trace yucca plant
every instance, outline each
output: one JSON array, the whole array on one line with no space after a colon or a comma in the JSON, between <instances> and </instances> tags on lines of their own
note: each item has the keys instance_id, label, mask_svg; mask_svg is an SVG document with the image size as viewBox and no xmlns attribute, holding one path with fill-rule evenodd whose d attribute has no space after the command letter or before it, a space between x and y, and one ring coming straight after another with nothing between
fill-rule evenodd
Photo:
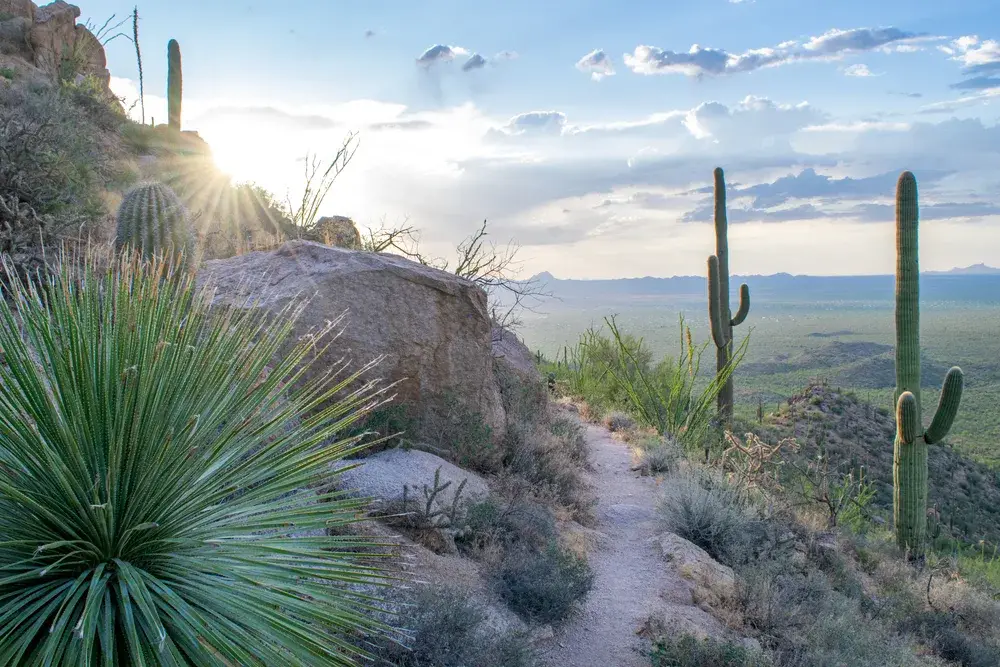
<instances>
[{"instance_id":1,"label":"yucca plant","mask_svg":"<svg viewBox=\"0 0 1000 667\"><path fill-rule=\"evenodd\" d=\"M254 308L212 306L211 290L197 289L188 274L165 280L169 267L161 262L123 254L101 270L92 256L69 262L35 285L14 281L0 302L0 665L182 665L241 666L355 665L362 637L388 630L375 620L380 588L389 582L371 544L357 538L331 535L359 514L365 503L328 490L342 459L364 447L359 438L343 436L350 425L385 396L373 380L357 382L370 366L348 375L341 366L315 381L303 381L302 371L330 337L330 328L295 342L288 339L302 303L266 321ZM272 363L286 342L292 349Z\"/></svg>"}]
</instances>

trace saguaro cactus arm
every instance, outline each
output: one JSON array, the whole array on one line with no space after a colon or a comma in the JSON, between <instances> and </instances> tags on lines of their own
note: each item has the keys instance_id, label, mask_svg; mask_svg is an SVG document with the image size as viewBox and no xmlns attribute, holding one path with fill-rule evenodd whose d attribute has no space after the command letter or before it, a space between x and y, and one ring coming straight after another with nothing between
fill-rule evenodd
<instances>
[{"instance_id":1,"label":"saguaro cactus arm","mask_svg":"<svg viewBox=\"0 0 1000 667\"><path fill-rule=\"evenodd\" d=\"M950 430L958 411L963 390L964 378L962 370L958 367L952 367L948 372L944 381L937 409L925 436L925 441L929 444L934 444L944 439Z\"/></svg>"},{"instance_id":2,"label":"saguaro cactus arm","mask_svg":"<svg viewBox=\"0 0 1000 667\"><path fill-rule=\"evenodd\" d=\"M744 283L740 288L740 298L738 311L731 321L731 326L737 326L741 324L748 315L750 307L750 291L748 285Z\"/></svg>"},{"instance_id":3,"label":"saguaro cactus arm","mask_svg":"<svg viewBox=\"0 0 1000 667\"><path fill-rule=\"evenodd\" d=\"M921 427L917 399L911 392L907 391L900 395L896 408L897 427L900 441L906 445L913 445L921 435Z\"/></svg>"}]
</instances>

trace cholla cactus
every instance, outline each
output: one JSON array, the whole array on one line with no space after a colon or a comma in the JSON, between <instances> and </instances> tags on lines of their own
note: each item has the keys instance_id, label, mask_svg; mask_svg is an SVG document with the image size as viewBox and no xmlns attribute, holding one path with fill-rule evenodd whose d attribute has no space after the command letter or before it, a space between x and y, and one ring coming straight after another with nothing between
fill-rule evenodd
<instances>
[{"instance_id":1,"label":"cholla cactus","mask_svg":"<svg viewBox=\"0 0 1000 667\"><path fill-rule=\"evenodd\" d=\"M928 429L923 431L920 398L921 381L919 327L918 200L916 179L910 171L901 173L897 186L896 237L897 245L896 297L895 312L896 334L896 416L897 428L894 446L894 515L897 544L918 557L922 552L926 536L928 469L928 445L939 442L947 435L957 413L963 388L963 372L955 366L947 372L936 412Z\"/></svg>"},{"instance_id":2,"label":"cholla cactus","mask_svg":"<svg viewBox=\"0 0 1000 667\"><path fill-rule=\"evenodd\" d=\"M191 226L188 212L172 189L162 183L151 182L138 185L126 193L118 210L116 232L116 249L120 251L127 246L140 251L144 257L165 253L172 254L179 262L178 267L186 266L194 252L194 236Z\"/></svg>"},{"instance_id":3,"label":"cholla cactus","mask_svg":"<svg viewBox=\"0 0 1000 667\"><path fill-rule=\"evenodd\" d=\"M741 285L739 311L733 316L730 307L730 281L728 255L728 225L726 209L726 190L723 170L717 167L714 172L715 198L715 208L716 254L708 258L709 311L712 336L717 349L717 371L720 375L727 369L733 352L733 328L744 321L749 311L750 303L749 287L745 284ZM734 392L733 380L731 373L720 390L718 397L718 407L721 419L727 427L732 423Z\"/></svg>"}]
</instances>

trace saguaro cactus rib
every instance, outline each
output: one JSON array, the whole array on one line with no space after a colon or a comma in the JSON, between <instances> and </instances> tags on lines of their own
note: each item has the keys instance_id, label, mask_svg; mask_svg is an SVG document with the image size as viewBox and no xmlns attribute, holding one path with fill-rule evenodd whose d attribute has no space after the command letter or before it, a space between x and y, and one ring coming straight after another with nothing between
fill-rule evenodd
<instances>
[{"instance_id":1,"label":"saguaro cactus rib","mask_svg":"<svg viewBox=\"0 0 1000 667\"><path fill-rule=\"evenodd\" d=\"M962 370L954 366L946 376L937 409L928 429L922 430L920 392L921 382L919 328L918 194L916 180L912 172L902 172L897 184L896 239L897 244L896 299L895 319L896 327L896 412L897 430L894 445L894 515L897 544L915 556L922 554L926 538L927 484L928 472L928 445L941 441L948 433L957 413L963 388Z\"/></svg>"}]
</instances>

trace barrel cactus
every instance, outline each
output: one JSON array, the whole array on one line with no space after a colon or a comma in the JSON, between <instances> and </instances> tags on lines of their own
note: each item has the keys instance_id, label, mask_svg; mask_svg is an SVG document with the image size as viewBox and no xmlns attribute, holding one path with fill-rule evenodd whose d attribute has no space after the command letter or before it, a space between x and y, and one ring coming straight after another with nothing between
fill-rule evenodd
<instances>
[{"instance_id":1,"label":"barrel cactus","mask_svg":"<svg viewBox=\"0 0 1000 667\"><path fill-rule=\"evenodd\" d=\"M734 317L730 308L730 281L728 257L728 225L726 207L726 190L723 170L717 167L714 172L715 202L714 218L716 237L716 254L708 257L708 283L711 332L717 349L717 371L720 375L727 370L733 351L733 328L744 321L749 311L750 303L749 286L741 284L739 308ZM734 385L730 373L718 395L718 409L723 423L728 426L732 421L734 397Z\"/></svg>"},{"instance_id":2,"label":"barrel cactus","mask_svg":"<svg viewBox=\"0 0 1000 667\"><path fill-rule=\"evenodd\" d=\"M171 39L168 44L168 75L167 79L168 117L169 128L180 131L181 127L182 97L182 68L180 47L176 40Z\"/></svg>"},{"instance_id":3,"label":"barrel cactus","mask_svg":"<svg viewBox=\"0 0 1000 667\"><path fill-rule=\"evenodd\" d=\"M166 253L172 254L178 261L178 266L186 266L194 252L194 236L188 212L172 189L162 183L150 182L138 185L125 194L117 214L116 235L116 248L120 251L127 246L140 251L144 257Z\"/></svg>"},{"instance_id":4,"label":"barrel cactus","mask_svg":"<svg viewBox=\"0 0 1000 667\"><path fill-rule=\"evenodd\" d=\"M928 428L924 430L922 425L920 393L921 383L919 324L918 200L916 179L910 171L901 173L897 184L896 223L897 261L895 294L896 358L896 387L895 392L897 429L894 444L894 522L898 545L917 557L922 553L926 536L926 521L928 486L928 445L939 442L947 435L957 413L963 388L963 373L959 367L952 367L946 375L937 409Z\"/></svg>"}]
</instances>

